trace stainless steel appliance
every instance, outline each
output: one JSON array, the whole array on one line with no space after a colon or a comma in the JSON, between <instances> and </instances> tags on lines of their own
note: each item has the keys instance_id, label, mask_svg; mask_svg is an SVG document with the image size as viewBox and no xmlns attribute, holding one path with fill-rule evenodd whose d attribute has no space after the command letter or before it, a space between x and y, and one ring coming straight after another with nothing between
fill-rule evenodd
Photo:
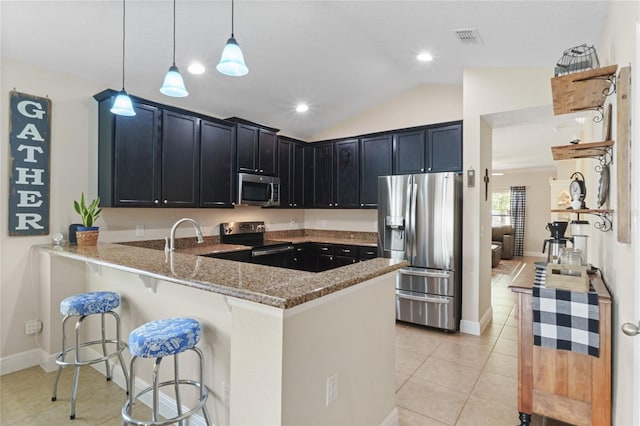
<instances>
[{"instance_id":1,"label":"stainless steel appliance","mask_svg":"<svg viewBox=\"0 0 640 426\"><path fill-rule=\"evenodd\" d=\"M246 260L250 262L273 266L286 266L286 258L283 254L294 251L294 245L290 242L264 240L265 226L263 221L255 221L253 222L232 222L220 224L220 238L222 243L227 244L245 245L251 247L251 259Z\"/></svg>"},{"instance_id":2,"label":"stainless steel appliance","mask_svg":"<svg viewBox=\"0 0 640 426\"><path fill-rule=\"evenodd\" d=\"M549 247L547 253L547 263L558 263L560 254L565 247L568 241L572 240L564 236L568 223L564 221L554 221L546 225L546 229L550 231L551 235L551 239L545 239L543 245L543 254L547 249L547 244Z\"/></svg>"},{"instance_id":3,"label":"stainless steel appliance","mask_svg":"<svg viewBox=\"0 0 640 426\"><path fill-rule=\"evenodd\" d=\"M237 178L237 183L238 195L236 201L238 205L271 206L280 206L280 179L277 177L258 175L243 173L238 173Z\"/></svg>"},{"instance_id":4,"label":"stainless steel appliance","mask_svg":"<svg viewBox=\"0 0 640 426\"><path fill-rule=\"evenodd\" d=\"M383 176L378 178L378 256L409 261L411 266L399 270L396 281L396 319L403 321L435 327L453 331L458 329L461 313L462 176L455 173L432 173L411 175Z\"/></svg>"}]
</instances>

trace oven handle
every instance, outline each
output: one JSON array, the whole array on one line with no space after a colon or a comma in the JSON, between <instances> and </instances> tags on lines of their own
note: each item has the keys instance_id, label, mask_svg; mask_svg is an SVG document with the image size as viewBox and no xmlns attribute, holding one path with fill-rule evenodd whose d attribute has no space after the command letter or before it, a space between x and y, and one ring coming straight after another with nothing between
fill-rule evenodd
<instances>
[{"instance_id":1,"label":"oven handle","mask_svg":"<svg viewBox=\"0 0 640 426\"><path fill-rule=\"evenodd\" d=\"M429 303L448 304L452 300L449 298L434 298L426 296L413 296L396 290L396 297L402 299L406 299L416 301Z\"/></svg>"},{"instance_id":2,"label":"oven handle","mask_svg":"<svg viewBox=\"0 0 640 426\"><path fill-rule=\"evenodd\" d=\"M274 248L254 249L252 251L252 257L256 257L263 256L280 253L289 252L294 250L294 246L292 245L286 245L288 246L283 246Z\"/></svg>"}]
</instances>

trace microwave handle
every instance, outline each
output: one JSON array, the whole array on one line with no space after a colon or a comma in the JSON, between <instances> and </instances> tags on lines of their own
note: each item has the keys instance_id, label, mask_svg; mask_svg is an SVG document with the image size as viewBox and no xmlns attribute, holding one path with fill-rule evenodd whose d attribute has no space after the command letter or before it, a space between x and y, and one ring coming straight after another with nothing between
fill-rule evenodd
<instances>
[{"instance_id":1,"label":"microwave handle","mask_svg":"<svg viewBox=\"0 0 640 426\"><path fill-rule=\"evenodd\" d=\"M274 202L274 193L275 191L274 184L272 181L269 186L269 190L270 192L268 198L269 198L269 202L272 203Z\"/></svg>"}]
</instances>

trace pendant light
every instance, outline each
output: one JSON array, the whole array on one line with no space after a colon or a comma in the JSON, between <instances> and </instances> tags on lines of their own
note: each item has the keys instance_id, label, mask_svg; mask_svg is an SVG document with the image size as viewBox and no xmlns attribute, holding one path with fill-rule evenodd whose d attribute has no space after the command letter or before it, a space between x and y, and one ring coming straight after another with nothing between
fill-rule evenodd
<instances>
[{"instance_id":1,"label":"pendant light","mask_svg":"<svg viewBox=\"0 0 640 426\"><path fill-rule=\"evenodd\" d=\"M123 0L123 32L122 63L122 89L116 97L110 110L113 114L125 116L135 116L136 114L133 108L132 102L125 89L125 0Z\"/></svg>"},{"instance_id":2,"label":"pendant light","mask_svg":"<svg viewBox=\"0 0 640 426\"><path fill-rule=\"evenodd\" d=\"M176 0L174 0L173 3L173 62L166 75L162 86L159 91L167 96L176 97L186 97L188 93L185 87L183 79L175 62L175 27L176 15L175 11L176 5Z\"/></svg>"},{"instance_id":3,"label":"pendant light","mask_svg":"<svg viewBox=\"0 0 640 426\"><path fill-rule=\"evenodd\" d=\"M245 63L242 52L234 36L234 0L232 0L232 27L231 36L228 40L223 50L220 61L216 68L220 73L231 76L242 76L248 74L248 68Z\"/></svg>"}]
</instances>

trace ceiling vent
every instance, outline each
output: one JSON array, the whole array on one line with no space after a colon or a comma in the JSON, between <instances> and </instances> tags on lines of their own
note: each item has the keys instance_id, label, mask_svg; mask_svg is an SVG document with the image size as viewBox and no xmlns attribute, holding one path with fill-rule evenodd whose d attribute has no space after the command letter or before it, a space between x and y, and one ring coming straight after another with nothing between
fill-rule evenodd
<instances>
[{"instance_id":1,"label":"ceiling vent","mask_svg":"<svg viewBox=\"0 0 640 426\"><path fill-rule=\"evenodd\" d=\"M482 41L476 29L459 29L454 31L456 36L460 42L467 45L482 44Z\"/></svg>"}]
</instances>

